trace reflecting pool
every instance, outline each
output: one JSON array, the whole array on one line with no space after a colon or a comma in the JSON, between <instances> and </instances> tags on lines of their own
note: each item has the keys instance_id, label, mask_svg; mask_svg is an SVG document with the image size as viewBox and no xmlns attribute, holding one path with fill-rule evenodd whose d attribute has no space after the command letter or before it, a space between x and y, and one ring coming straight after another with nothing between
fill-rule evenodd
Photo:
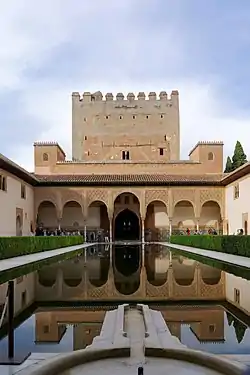
<instances>
[{"instance_id":1,"label":"reflecting pool","mask_svg":"<svg viewBox=\"0 0 250 375\"><path fill-rule=\"evenodd\" d=\"M106 311L117 307L118 303L147 303L151 308L161 311L171 333L179 338L182 343L192 348L220 354L250 354L250 335L249 324L250 305L247 296L250 284L248 271L209 261L200 257L185 256L177 252L170 251L166 246L150 245L143 247L139 245L117 246L100 245L83 250L69 259L58 259L39 266L31 272L26 268L22 274L13 271L9 277L15 280L15 342L16 350L24 349L31 352L65 352L84 348L92 343L94 337L99 335ZM0 351L7 349L6 324L0 330ZM3 282L0 286L0 303L3 307L7 284Z\"/></svg>"}]
</instances>

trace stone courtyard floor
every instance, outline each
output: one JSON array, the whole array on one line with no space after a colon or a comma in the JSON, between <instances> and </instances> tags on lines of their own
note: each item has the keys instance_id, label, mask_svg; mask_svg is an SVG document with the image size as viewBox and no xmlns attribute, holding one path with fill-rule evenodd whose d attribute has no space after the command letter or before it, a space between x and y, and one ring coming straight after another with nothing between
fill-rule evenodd
<instances>
[{"instance_id":1,"label":"stone courtyard floor","mask_svg":"<svg viewBox=\"0 0 250 375\"><path fill-rule=\"evenodd\" d=\"M186 252L191 254L195 254L212 259L217 260L233 265L243 267L250 269L250 258L249 258L242 256L235 255L223 253L221 252L208 250L181 245L168 243L164 242L161 242L158 244L163 245L168 247L171 249L182 250L180 251Z\"/></svg>"},{"instance_id":2,"label":"stone courtyard floor","mask_svg":"<svg viewBox=\"0 0 250 375\"><path fill-rule=\"evenodd\" d=\"M60 248L54 250L50 250L42 252L26 255L0 260L0 272L6 271L15 268L21 267L34 262L40 261L51 258L55 256L56 256L68 253L95 245L94 243L85 243L87 244L83 244L72 246Z\"/></svg>"}]
</instances>

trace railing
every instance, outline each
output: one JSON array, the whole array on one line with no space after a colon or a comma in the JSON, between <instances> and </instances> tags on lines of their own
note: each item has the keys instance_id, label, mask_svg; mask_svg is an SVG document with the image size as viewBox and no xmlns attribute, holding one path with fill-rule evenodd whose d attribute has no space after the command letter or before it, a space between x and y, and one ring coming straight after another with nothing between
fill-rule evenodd
<instances>
[{"instance_id":1,"label":"railing","mask_svg":"<svg viewBox=\"0 0 250 375\"><path fill-rule=\"evenodd\" d=\"M159 229L154 230L148 229L146 229L144 234L144 238L145 242L168 242L170 237L169 230Z\"/></svg>"}]
</instances>

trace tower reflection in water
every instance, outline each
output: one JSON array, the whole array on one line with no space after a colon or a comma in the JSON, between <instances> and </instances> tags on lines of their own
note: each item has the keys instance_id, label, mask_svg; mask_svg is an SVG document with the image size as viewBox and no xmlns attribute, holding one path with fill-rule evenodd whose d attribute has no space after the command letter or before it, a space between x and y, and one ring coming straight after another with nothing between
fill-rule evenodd
<instances>
[{"instance_id":1,"label":"tower reflection in water","mask_svg":"<svg viewBox=\"0 0 250 375\"><path fill-rule=\"evenodd\" d=\"M141 250L140 246L134 245L136 246L117 246L113 247L113 268L115 284L116 287L119 292L125 295L129 295L135 293L138 289L140 285L141 258Z\"/></svg>"},{"instance_id":2,"label":"tower reflection in water","mask_svg":"<svg viewBox=\"0 0 250 375\"><path fill-rule=\"evenodd\" d=\"M226 300L233 301L235 285L243 285L245 289L249 287L249 281L224 272L219 269L179 255L158 244L142 247L137 245L109 247L105 244L89 248L77 257L46 266L27 276L16 279L16 305L23 309L30 306L35 300L36 311L14 331L18 348L26 347L27 351L36 352L44 351L56 352L74 350L87 347L100 332L106 311L117 307L118 303L134 302L149 303L152 308L161 311L171 333L179 338L183 344L195 349L213 352L218 354L243 353L249 340L250 334L247 319L245 323L237 318L237 311L230 312L230 307ZM7 347L7 338L0 335L0 352ZM225 289L225 277L230 281ZM18 307L16 316L20 311Z\"/></svg>"}]
</instances>

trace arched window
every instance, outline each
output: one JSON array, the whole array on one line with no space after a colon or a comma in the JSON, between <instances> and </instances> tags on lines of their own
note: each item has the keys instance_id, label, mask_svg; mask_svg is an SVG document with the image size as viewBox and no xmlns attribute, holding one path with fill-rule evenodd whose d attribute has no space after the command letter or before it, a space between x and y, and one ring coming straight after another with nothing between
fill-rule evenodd
<instances>
[{"instance_id":1,"label":"arched window","mask_svg":"<svg viewBox=\"0 0 250 375\"><path fill-rule=\"evenodd\" d=\"M214 159L214 154L211 152L209 152L208 155L208 160L210 160L210 161Z\"/></svg>"},{"instance_id":2,"label":"arched window","mask_svg":"<svg viewBox=\"0 0 250 375\"><path fill-rule=\"evenodd\" d=\"M47 153L43 153L43 161L48 161L49 159L49 157Z\"/></svg>"}]
</instances>

